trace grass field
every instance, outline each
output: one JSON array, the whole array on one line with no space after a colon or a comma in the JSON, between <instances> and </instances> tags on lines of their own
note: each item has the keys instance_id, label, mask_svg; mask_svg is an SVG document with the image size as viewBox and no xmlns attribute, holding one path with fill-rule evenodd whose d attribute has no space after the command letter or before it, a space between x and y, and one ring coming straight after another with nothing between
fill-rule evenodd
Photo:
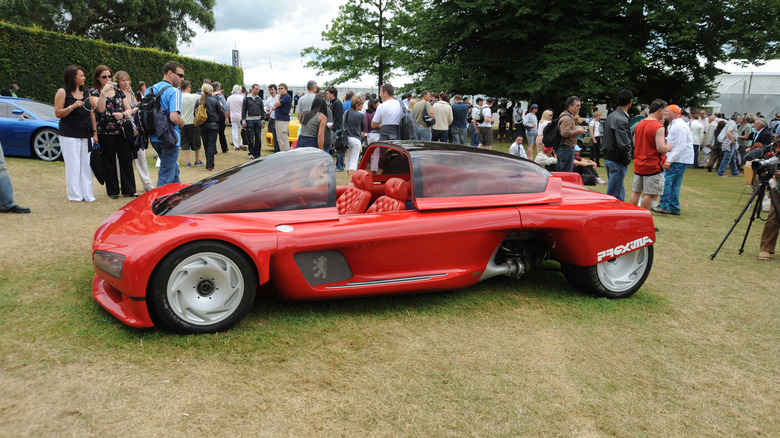
<instances>
[{"instance_id":1,"label":"grass field","mask_svg":"<svg viewBox=\"0 0 780 438\"><path fill-rule=\"evenodd\" d=\"M777 286L780 256L767 263L756 260L762 222L756 222L747 240L745 255L737 254L749 220L743 219L714 261L709 258L744 205L743 178L719 178L703 170L687 170L682 186L682 217L655 217L659 230L654 267L643 289L627 300L608 300L585 296L569 286L553 261L517 280L495 278L467 289L420 295L299 303L259 299L245 320L228 333L187 337L157 329L139 330L126 327L92 301L90 244L96 227L128 199L110 200L101 185L94 186L98 202L73 204L65 199L64 164L6 157L18 203L33 208L30 215L0 214L0 437L41 436L253 436L290 437L324 436L503 437L526 436L780 436L780 350L780 309ZM246 160L246 153L217 154L216 172ZM208 176L204 168L182 169L182 180L192 182Z\"/></svg>"}]
</instances>

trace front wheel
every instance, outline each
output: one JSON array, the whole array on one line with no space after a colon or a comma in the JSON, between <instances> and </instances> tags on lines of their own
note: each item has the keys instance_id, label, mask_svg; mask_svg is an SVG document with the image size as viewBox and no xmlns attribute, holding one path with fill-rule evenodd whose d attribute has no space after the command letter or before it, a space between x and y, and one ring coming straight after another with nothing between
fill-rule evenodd
<instances>
[{"instance_id":1,"label":"front wheel","mask_svg":"<svg viewBox=\"0 0 780 438\"><path fill-rule=\"evenodd\" d=\"M246 256L235 248L219 242L205 241L186 245L175 250L161 261L151 283L150 299L153 312L160 321L171 330L186 333L211 333L230 329L244 317L253 303L257 290L258 281L256 271Z\"/></svg>"},{"instance_id":2,"label":"front wheel","mask_svg":"<svg viewBox=\"0 0 780 438\"><path fill-rule=\"evenodd\" d=\"M580 290L609 298L624 298L632 295L642 286L650 272L653 260L653 246L650 245L595 265L580 267L561 262L563 272L569 282Z\"/></svg>"},{"instance_id":3,"label":"front wheel","mask_svg":"<svg viewBox=\"0 0 780 438\"><path fill-rule=\"evenodd\" d=\"M55 161L59 159L62 153L58 134L56 130L49 128L45 128L38 131L31 140L31 146L32 150L37 157L45 161Z\"/></svg>"}]
</instances>

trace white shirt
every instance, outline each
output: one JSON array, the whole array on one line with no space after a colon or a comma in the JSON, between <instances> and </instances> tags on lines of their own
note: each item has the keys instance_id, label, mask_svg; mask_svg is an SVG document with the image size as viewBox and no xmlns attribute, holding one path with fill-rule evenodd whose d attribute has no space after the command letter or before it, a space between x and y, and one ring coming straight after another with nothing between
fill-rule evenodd
<instances>
[{"instance_id":1,"label":"white shirt","mask_svg":"<svg viewBox=\"0 0 780 438\"><path fill-rule=\"evenodd\" d=\"M694 161L693 146L691 131L687 123L681 118L677 118L670 124L667 136L667 143L673 145L673 149L667 155L666 161L685 164L693 164Z\"/></svg>"},{"instance_id":2,"label":"white shirt","mask_svg":"<svg viewBox=\"0 0 780 438\"><path fill-rule=\"evenodd\" d=\"M486 106L482 108L482 113L485 121L483 123L479 123L477 127L492 127L493 123L492 121L489 121L492 114L491 108L488 106Z\"/></svg>"},{"instance_id":3,"label":"white shirt","mask_svg":"<svg viewBox=\"0 0 780 438\"><path fill-rule=\"evenodd\" d=\"M245 97L242 93L237 93L232 95L227 99L227 103L229 110L231 120L241 120L241 115L243 103Z\"/></svg>"},{"instance_id":4,"label":"white shirt","mask_svg":"<svg viewBox=\"0 0 780 438\"><path fill-rule=\"evenodd\" d=\"M372 121L380 125L400 125L403 114L401 107L401 103L395 99L389 99L379 104Z\"/></svg>"},{"instance_id":5,"label":"white shirt","mask_svg":"<svg viewBox=\"0 0 780 438\"><path fill-rule=\"evenodd\" d=\"M265 105L265 109L269 114L269 118L271 119L275 119L275 110L271 110L275 104L276 98L276 96L270 96L265 100L264 107Z\"/></svg>"},{"instance_id":6,"label":"white shirt","mask_svg":"<svg viewBox=\"0 0 780 438\"><path fill-rule=\"evenodd\" d=\"M535 114L530 112L525 115L523 119L523 123L528 133L532 133L536 132L537 126L537 119Z\"/></svg>"},{"instance_id":7,"label":"white shirt","mask_svg":"<svg viewBox=\"0 0 780 438\"><path fill-rule=\"evenodd\" d=\"M515 142L513 142L509 149L509 154L521 157L522 158L528 158L525 149L522 145L519 145Z\"/></svg>"},{"instance_id":8,"label":"white shirt","mask_svg":"<svg viewBox=\"0 0 780 438\"><path fill-rule=\"evenodd\" d=\"M704 126L700 121L696 119L692 119L690 123L690 129L692 135L693 143L697 145L701 145L703 140L704 132Z\"/></svg>"},{"instance_id":9,"label":"white shirt","mask_svg":"<svg viewBox=\"0 0 780 438\"><path fill-rule=\"evenodd\" d=\"M600 120L598 121L594 119L589 124L590 127L593 127L593 136L596 137L601 137L600 128Z\"/></svg>"}]
</instances>

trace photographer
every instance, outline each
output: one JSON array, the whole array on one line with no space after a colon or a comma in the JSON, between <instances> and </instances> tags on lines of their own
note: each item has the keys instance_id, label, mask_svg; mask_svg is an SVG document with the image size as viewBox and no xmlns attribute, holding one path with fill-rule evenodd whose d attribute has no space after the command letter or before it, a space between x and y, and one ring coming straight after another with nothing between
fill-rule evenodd
<instances>
[{"instance_id":1,"label":"photographer","mask_svg":"<svg viewBox=\"0 0 780 438\"><path fill-rule=\"evenodd\" d=\"M770 256L774 253L778 236L778 230L780 230L780 219L776 213L777 209L780 208L775 202L770 209L769 215L765 223L761 238L760 249L758 259L764 261L770 260ZM777 170L777 163L774 168L775 187L769 190L773 190L774 200L780 203L780 171Z\"/></svg>"}]
</instances>

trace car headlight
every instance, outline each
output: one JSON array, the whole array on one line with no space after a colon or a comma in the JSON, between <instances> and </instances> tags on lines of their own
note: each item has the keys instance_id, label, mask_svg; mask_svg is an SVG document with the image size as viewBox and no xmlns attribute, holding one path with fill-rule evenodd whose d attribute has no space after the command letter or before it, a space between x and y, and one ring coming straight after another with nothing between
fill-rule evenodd
<instances>
[{"instance_id":1,"label":"car headlight","mask_svg":"<svg viewBox=\"0 0 780 438\"><path fill-rule=\"evenodd\" d=\"M93 265L106 273L120 280L122 279L122 273L125 256L119 254L103 251L95 251L93 258Z\"/></svg>"}]
</instances>

